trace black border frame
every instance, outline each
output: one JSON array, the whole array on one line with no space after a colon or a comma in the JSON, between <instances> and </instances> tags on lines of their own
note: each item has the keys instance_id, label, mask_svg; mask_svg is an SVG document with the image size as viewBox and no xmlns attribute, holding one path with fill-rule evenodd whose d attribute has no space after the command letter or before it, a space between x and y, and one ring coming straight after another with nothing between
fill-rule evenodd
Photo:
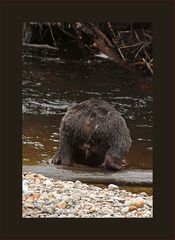
<instances>
[{"instance_id":1,"label":"black border frame","mask_svg":"<svg viewBox=\"0 0 175 240\"><path fill-rule=\"evenodd\" d=\"M174 239L174 212L173 173L174 167L173 156L173 137L174 129L173 100L174 74L173 70L174 50L173 20L174 16L174 6L173 1L137 2L130 1L116 2L89 2L54 2L24 2L6 1L2 3L2 33L1 37L2 45L2 86L1 95L3 115L2 116L2 165L1 175L3 195L1 195L2 205L2 239L41 239L50 239L54 238L61 239L88 239L92 238L107 239L167 239ZM126 21L153 22L154 34L154 84L153 88L154 100L154 150L153 154L154 162L154 219L46 219L22 219L21 214L21 147L22 143L21 138L22 129L21 106L22 101L21 92L21 34L22 22L27 21L52 21L57 18L62 21L74 21L78 20L85 21L104 21L108 20L113 21Z\"/></svg>"}]
</instances>

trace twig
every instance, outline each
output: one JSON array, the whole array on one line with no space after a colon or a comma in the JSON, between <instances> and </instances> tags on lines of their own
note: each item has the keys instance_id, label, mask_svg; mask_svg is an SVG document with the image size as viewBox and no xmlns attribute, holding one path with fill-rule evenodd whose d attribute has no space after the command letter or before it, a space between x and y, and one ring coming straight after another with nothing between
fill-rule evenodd
<instances>
[{"instance_id":1,"label":"twig","mask_svg":"<svg viewBox=\"0 0 175 240\"><path fill-rule=\"evenodd\" d=\"M53 47L49 45L45 44L36 44L22 43L22 46L27 47L41 48L51 49L55 50L59 50L58 49L57 47Z\"/></svg>"},{"instance_id":2,"label":"twig","mask_svg":"<svg viewBox=\"0 0 175 240\"><path fill-rule=\"evenodd\" d=\"M121 39L122 45L126 45L125 44L121 36L120 31L117 31L119 38Z\"/></svg>"},{"instance_id":3,"label":"twig","mask_svg":"<svg viewBox=\"0 0 175 240\"><path fill-rule=\"evenodd\" d=\"M146 51L145 46L143 50L145 54L145 55L150 62L150 58L147 52Z\"/></svg>"},{"instance_id":4,"label":"twig","mask_svg":"<svg viewBox=\"0 0 175 240\"><path fill-rule=\"evenodd\" d=\"M129 33L131 32L128 30L120 30L120 34L126 33L124 34Z\"/></svg>"},{"instance_id":5,"label":"twig","mask_svg":"<svg viewBox=\"0 0 175 240\"><path fill-rule=\"evenodd\" d=\"M135 44L130 45L120 46L120 49L127 48L129 48L132 47L130 48L134 47L139 46L143 44L144 44L144 42L140 42Z\"/></svg>"},{"instance_id":6,"label":"twig","mask_svg":"<svg viewBox=\"0 0 175 240\"><path fill-rule=\"evenodd\" d=\"M117 39L116 35L113 30L112 25L111 26L110 22L107 23L110 30L114 38L115 39L112 38L113 41L116 46L117 40Z\"/></svg>"},{"instance_id":7,"label":"twig","mask_svg":"<svg viewBox=\"0 0 175 240\"><path fill-rule=\"evenodd\" d=\"M131 38L133 34L133 23L131 23L131 27L130 36Z\"/></svg>"},{"instance_id":8,"label":"twig","mask_svg":"<svg viewBox=\"0 0 175 240\"><path fill-rule=\"evenodd\" d=\"M77 40L78 40L77 37L71 34L62 28L58 22L57 28L58 26L59 30L60 30L67 35Z\"/></svg>"},{"instance_id":9,"label":"twig","mask_svg":"<svg viewBox=\"0 0 175 240\"><path fill-rule=\"evenodd\" d=\"M47 23L47 24L49 27L52 39L56 48L57 45L54 37L50 23Z\"/></svg>"},{"instance_id":10,"label":"twig","mask_svg":"<svg viewBox=\"0 0 175 240\"><path fill-rule=\"evenodd\" d=\"M117 48L120 55L125 62L126 60L121 50L117 45L116 42L117 44L117 38L114 32L110 23L109 21L108 24L108 25L111 32L114 38L114 41L112 37L112 39L114 43Z\"/></svg>"},{"instance_id":11,"label":"twig","mask_svg":"<svg viewBox=\"0 0 175 240\"><path fill-rule=\"evenodd\" d=\"M98 28L92 23L90 23L91 26L99 38L99 36L110 46L108 47L112 47L113 49L114 46L111 42L109 38Z\"/></svg>"},{"instance_id":12,"label":"twig","mask_svg":"<svg viewBox=\"0 0 175 240\"><path fill-rule=\"evenodd\" d=\"M39 33L41 37L42 38L43 38L41 30L42 31L43 31L43 27L41 23L38 24L39 28Z\"/></svg>"},{"instance_id":13,"label":"twig","mask_svg":"<svg viewBox=\"0 0 175 240\"><path fill-rule=\"evenodd\" d=\"M150 65L146 60L147 59L142 58L143 62L144 62L148 69L151 73L153 76L153 71Z\"/></svg>"},{"instance_id":14,"label":"twig","mask_svg":"<svg viewBox=\"0 0 175 240\"><path fill-rule=\"evenodd\" d=\"M24 43L27 37L27 34L25 33L26 29L26 23L25 21L23 25L22 36L22 42Z\"/></svg>"},{"instance_id":15,"label":"twig","mask_svg":"<svg viewBox=\"0 0 175 240\"><path fill-rule=\"evenodd\" d=\"M136 38L140 43L141 41L137 33L135 32L137 31L134 31Z\"/></svg>"},{"instance_id":16,"label":"twig","mask_svg":"<svg viewBox=\"0 0 175 240\"><path fill-rule=\"evenodd\" d=\"M142 45L137 52L135 56L136 59L139 53L144 47L144 45Z\"/></svg>"},{"instance_id":17,"label":"twig","mask_svg":"<svg viewBox=\"0 0 175 240\"><path fill-rule=\"evenodd\" d=\"M144 35L150 39L151 39L152 41L153 37L147 33L144 32L143 35Z\"/></svg>"},{"instance_id":18,"label":"twig","mask_svg":"<svg viewBox=\"0 0 175 240\"><path fill-rule=\"evenodd\" d=\"M119 47L117 48L123 60L126 61L126 60L120 48Z\"/></svg>"}]
</instances>

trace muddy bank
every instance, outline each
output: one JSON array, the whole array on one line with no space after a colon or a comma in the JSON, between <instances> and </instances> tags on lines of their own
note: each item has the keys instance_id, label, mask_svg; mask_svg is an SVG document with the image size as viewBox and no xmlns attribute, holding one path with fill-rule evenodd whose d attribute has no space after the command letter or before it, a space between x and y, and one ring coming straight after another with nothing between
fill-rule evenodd
<instances>
[{"instance_id":1,"label":"muddy bank","mask_svg":"<svg viewBox=\"0 0 175 240\"><path fill-rule=\"evenodd\" d=\"M79 180L86 183L103 184L114 183L120 186L122 185L129 186L152 186L153 180L153 174L152 170L143 170L139 169L135 170L136 169L125 170L118 172L110 172L105 170L94 168L83 167L79 168L75 167L68 167L49 165L43 166L39 165L35 165L31 166L24 165L23 168L23 172L27 172L38 173L42 174L47 177L60 180L73 181Z\"/></svg>"}]
</instances>

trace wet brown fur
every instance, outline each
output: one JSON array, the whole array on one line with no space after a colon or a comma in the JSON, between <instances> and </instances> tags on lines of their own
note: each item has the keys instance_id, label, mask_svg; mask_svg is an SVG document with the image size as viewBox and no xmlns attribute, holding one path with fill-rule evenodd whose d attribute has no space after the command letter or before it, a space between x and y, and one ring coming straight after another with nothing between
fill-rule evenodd
<instances>
[{"instance_id":1,"label":"wet brown fur","mask_svg":"<svg viewBox=\"0 0 175 240\"><path fill-rule=\"evenodd\" d=\"M131 143L130 133L125 121L122 117L119 112L116 111L114 107L107 102L103 100L95 99L91 99L78 104L70 108L62 119L60 129L60 145L53 159L53 163L56 164L70 165L74 162L78 162L82 164L93 165L104 165L106 168L111 169L119 170L121 165L122 165L121 161L125 155L128 151Z\"/></svg>"}]
</instances>

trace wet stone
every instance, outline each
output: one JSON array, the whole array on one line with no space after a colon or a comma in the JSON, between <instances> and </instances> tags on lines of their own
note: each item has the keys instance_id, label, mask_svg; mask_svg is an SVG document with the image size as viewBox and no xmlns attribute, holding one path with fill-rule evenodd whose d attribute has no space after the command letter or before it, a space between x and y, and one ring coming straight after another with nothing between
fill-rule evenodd
<instances>
[{"instance_id":1,"label":"wet stone","mask_svg":"<svg viewBox=\"0 0 175 240\"><path fill-rule=\"evenodd\" d=\"M115 191L119 189L119 187L117 185L113 184L109 184L108 186L108 190L113 191Z\"/></svg>"}]
</instances>

